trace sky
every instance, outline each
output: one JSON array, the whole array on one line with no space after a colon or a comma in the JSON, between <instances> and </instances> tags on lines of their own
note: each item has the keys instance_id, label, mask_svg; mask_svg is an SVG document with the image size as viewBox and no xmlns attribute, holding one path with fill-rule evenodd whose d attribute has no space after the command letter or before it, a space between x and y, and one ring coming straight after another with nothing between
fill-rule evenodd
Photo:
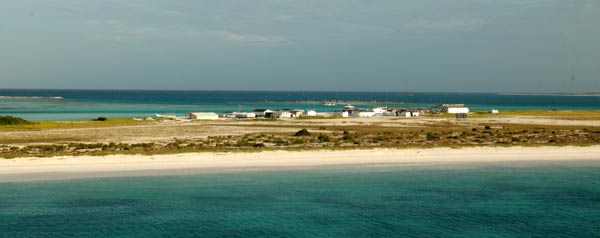
<instances>
[{"instance_id":1,"label":"sky","mask_svg":"<svg viewBox=\"0 0 600 238\"><path fill-rule=\"evenodd\" d=\"M600 92L600 0L297 0L0 0L0 88L75 89L242 90L339 91L462 92Z\"/></svg>"}]
</instances>

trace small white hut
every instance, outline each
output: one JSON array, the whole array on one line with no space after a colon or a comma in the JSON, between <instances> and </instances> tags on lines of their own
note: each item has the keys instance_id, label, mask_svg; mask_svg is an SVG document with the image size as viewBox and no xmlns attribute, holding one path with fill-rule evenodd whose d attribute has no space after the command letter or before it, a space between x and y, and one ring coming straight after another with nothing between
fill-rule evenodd
<instances>
[{"instance_id":1,"label":"small white hut","mask_svg":"<svg viewBox=\"0 0 600 238\"><path fill-rule=\"evenodd\" d=\"M273 117L276 118L290 118L294 115L289 111L285 110L277 110L279 111L274 111L273 113Z\"/></svg>"},{"instance_id":2,"label":"small white hut","mask_svg":"<svg viewBox=\"0 0 600 238\"><path fill-rule=\"evenodd\" d=\"M249 112L236 112L235 114L234 112L235 118L254 118L256 117L255 113Z\"/></svg>"},{"instance_id":3,"label":"small white hut","mask_svg":"<svg viewBox=\"0 0 600 238\"><path fill-rule=\"evenodd\" d=\"M266 109L254 109L252 113L256 114L255 115L255 117L266 117L266 114L269 114L273 112L272 110Z\"/></svg>"},{"instance_id":4,"label":"small white hut","mask_svg":"<svg viewBox=\"0 0 600 238\"><path fill-rule=\"evenodd\" d=\"M188 115L190 119L197 120L217 120L219 119L219 115L217 113L211 112L189 112Z\"/></svg>"},{"instance_id":5,"label":"small white hut","mask_svg":"<svg viewBox=\"0 0 600 238\"><path fill-rule=\"evenodd\" d=\"M469 113L470 109L463 104L442 104L438 106L437 109L438 112L454 114L463 113Z\"/></svg>"}]
</instances>

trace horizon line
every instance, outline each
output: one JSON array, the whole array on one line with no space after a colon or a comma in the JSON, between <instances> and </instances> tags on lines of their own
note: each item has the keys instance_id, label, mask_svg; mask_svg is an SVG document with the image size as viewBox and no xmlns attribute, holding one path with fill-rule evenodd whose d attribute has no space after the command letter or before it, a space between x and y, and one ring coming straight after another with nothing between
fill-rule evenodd
<instances>
[{"instance_id":1,"label":"horizon line","mask_svg":"<svg viewBox=\"0 0 600 238\"><path fill-rule=\"evenodd\" d=\"M263 89L253 89L249 90L241 89L112 89L106 88L102 89L80 88L77 89L71 88L8 88L0 88L0 90L37 90L60 91L137 91L174 92L252 92L297 92L320 93L431 93L472 94L513 94L517 95L519 94L528 95L537 94L541 95L564 94L600 94L600 92L501 92L483 91L479 92L471 91L462 91L464 92L456 91L370 91L348 90L285 90Z\"/></svg>"}]
</instances>

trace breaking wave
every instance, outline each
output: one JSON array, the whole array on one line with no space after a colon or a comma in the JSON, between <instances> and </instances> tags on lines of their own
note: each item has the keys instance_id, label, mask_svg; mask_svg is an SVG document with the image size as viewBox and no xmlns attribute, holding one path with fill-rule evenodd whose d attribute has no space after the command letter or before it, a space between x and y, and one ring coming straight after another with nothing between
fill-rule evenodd
<instances>
[{"instance_id":1,"label":"breaking wave","mask_svg":"<svg viewBox=\"0 0 600 238\"><path fill-rule=\"evenodd\" d=\"M0 99L48 99L59 100L64 99L63 97L59 96L0 96Z\"/></svg>"}]
</instances>

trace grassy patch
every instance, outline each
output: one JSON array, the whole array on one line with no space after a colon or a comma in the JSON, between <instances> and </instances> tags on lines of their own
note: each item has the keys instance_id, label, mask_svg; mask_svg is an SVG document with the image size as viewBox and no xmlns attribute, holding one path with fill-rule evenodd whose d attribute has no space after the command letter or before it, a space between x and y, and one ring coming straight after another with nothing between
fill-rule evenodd
<instances>
[{"instance_id":1,"label":"grassy patch","mask_svg":"<svg viewBox=\"0 0 600 238\"><path fill-rule=\"evenodd\" d=\"M558 119L577 120L600 120L600 110L501 110L499 114L491 114L487 111L481 110L472 110L468 115L469 118L485 118L494 117L517 116L546 117ZM436 118L454 118L456 114L442 113L437 114L432 114L428 116Z\"/></svg>"},{"instance_id":2,"label":"grassy patch","mask_svg":"<svg viewBox=\"0 0 600 238\"><path fill-rule=\"evenodd\" d=\"M89 121L46 121L32 122L25 124L9 125L1 127L0 130L5 131L16 131L39 130L62 129L88 128L109 127L121 126L134 125L141 125L155 123L151 121L137 121L130 118L112 118L102 121L98 121L97 119Z\"/></svg>"},{"instance_id":3,"label":"grassy patch","mask_svg":"<svg viewBox=\"0 0 600 238\"><path fill-rule=\"evenodd\" d=\"M475 146L491 146L596 145L600 144L600 127L576 125L572 126L518 124L500 123L490 120L483 121L475 120L468 123L454 123L449 120L432 120L426 124L417 126L393 125L382 123L348 124L288 123L284 121L269 123L226 123L222 122L206 124L184 122L180 123L137 121L130 119L110 119L106 121L41 122L28 125L8 126L0 127L0 131L11 128L19 133L8 132L0 140L0 157L75 155L130 154L152 154L215 151L230 151L235 152L265 150L392 148L415 148L448 147L455 148ZM104 127L111 132L98 137L89 138L100 131L105 131ZM76 130L28 131L28 130L68 129L77 128ZM133 142L125 137L133 135L140 139ZM150 124L154 125L115 128L121 126ZM199 136L199 133L209 133L207 137ZM246 130L245 134L237 133L241 130Z\"/></svg>"},{"instance_id":4,"label":"grassy patch","mask_svg":"<svg viewBox=\"0 0 600 238\"><path fill-rule=\"evenodd\" d=\"M28 125L32 124L32 123L22 118L9 116L0 116L0 126L9 126L24 125Z\"/></svg>"}]
</instances>

